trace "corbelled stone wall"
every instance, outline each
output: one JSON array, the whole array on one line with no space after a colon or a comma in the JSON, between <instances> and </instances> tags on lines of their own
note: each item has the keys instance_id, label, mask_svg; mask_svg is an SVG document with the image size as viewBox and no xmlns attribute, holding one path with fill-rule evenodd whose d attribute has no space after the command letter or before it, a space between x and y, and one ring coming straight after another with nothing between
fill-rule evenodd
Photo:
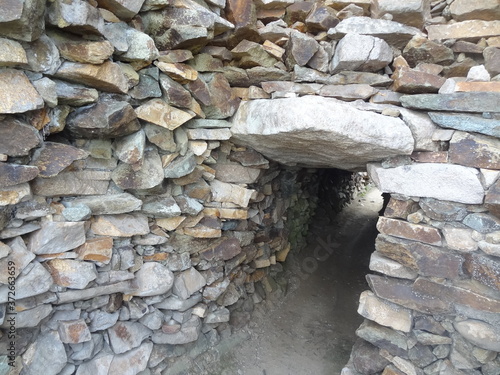
<instances>
[{"instance_id":1,"label":"corbelled stone wall","mask_svg":"<svg viewBox=\"0 0 500 375\"><path fill-rule=\"evenodd\" d=\"M280 285L274 279L293 244L299 246L315 201L307 170L282 168L281 164L366 170L381 190L392 194L385 216L378 221L379 234L368 280L371 290L361 294L359 312L366 320L356 333L360 338L343 373L397 375L500 374L500 216L499 143L500 6L497 0L465 1L327 0L323 2L284 0L53 0L4 0L0 17L0 302L2 374L167 374L174 358L195 356L245 321L253 307ZM297 215L297 206L308 215Z\"/></svg>"}]
</instances>

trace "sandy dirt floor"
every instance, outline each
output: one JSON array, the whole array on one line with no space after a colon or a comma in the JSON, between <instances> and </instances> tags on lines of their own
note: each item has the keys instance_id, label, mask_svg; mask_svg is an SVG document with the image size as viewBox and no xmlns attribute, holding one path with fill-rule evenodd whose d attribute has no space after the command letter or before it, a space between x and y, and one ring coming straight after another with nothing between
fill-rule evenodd
<instances>
[{"instance_id":1,"label":"sandy dirt floor","mask_svg":"<svg viewBox=\"0 0 500 375\"><path fill-rule=\"evenodd\" d=\"M348 360L351 349L356 337L354 332L363 320L356 312L360 293L368 289L365 279L367 273L370 254L374 251L374 243L377 232L375 227L382 201L379 190L373 189L358 197L335 218L329 218L319 209L310 229L309 245L292 259L287 267L289 275L293 274L286 295L277 301L269 301L264 309L258 309L247 327L240 329L204 356L204 360L196 365L200 369L189 373L217 375L338 375Z\"/></svg>"}]
</instances>

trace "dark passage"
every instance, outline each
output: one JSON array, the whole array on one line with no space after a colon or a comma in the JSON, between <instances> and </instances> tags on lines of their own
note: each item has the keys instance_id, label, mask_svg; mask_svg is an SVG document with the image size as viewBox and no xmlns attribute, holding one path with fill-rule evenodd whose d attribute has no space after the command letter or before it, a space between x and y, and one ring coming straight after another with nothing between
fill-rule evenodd
<instances>
[{"instance_id":1,"label":"dark passage","mask_svg":"<svg viewBox=\"0 0 500 375\"><path fill-rule=\"evenodd\" d=\"M355 331L363 320L356 312L360 293L368 289L365 279L368 269L370 255L374 250L378 212L382 206L382 198L379 191L372 188L357 197L338 214L332 217L336 202L327 202L328 189L319 190L320 201L309 230L308 245L292 258L287 260L286 271L290 280L286 295L275 303L269 310L256 314L247 328L235 334L221 351L221 356L201 372L205 374L230 375L238 374L251 375L338 375L348 360L353 345L356 339ZM319 178L329 179L328 174Z\"/></svg>"}]
</instances>

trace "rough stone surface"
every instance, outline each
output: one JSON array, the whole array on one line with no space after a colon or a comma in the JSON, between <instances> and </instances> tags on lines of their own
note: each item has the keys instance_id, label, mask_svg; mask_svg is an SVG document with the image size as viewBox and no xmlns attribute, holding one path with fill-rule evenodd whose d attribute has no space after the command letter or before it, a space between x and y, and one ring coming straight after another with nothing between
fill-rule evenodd
<instances>
[{"instance_id":1,"label":"rough stone surface","mask_svg":"<svg viewBox=\"0 0 500 375\"><path fill-rule=\"evenodd\" d=\"M97 277L97 272L94 265L91 263L67 259L54 259L47 262L47 267L52 276L53 279L56 284L61 286L73 289L83 289L93 280Z\"/></svg>"},{"instance_id":2,"label":"rough stone surface","mask_svg":"<svg viewBox=\"0 0 500 375\"><path fill-rule=\"evenodd\" d=\"M134 295L143 297L148 296L153 296L166 293L171 289L174 283L174 277L173 273L160 263L154 262L150 262L144 264L141 268L135 275L135 279L139 288L134 293Z\"/></svg>"},{"instance_id":3,"label":"rough stone surface","mask_svg":"<svg viewBox=\"0 0 500 375\"><path fill-rule=\"evenodd\" d=\"M390 327L396 330L407 332L411 332L412 322L412 316L411 311L383 301L383 300L378 299L372 292L366 291L361 294L358 309L359 314L366 318L374 321L381 325Z\"/></svg>"},{"instance_id":4,"label":"rough stone surface","mask_svg":"<svg viewBox=\"0 0 500 375\"><path fill-rule=\"evenodd\" d=\"M105 236L130 237L137 235L144 235L149 233L149 229L147 217L139 214L122 214L118 215L106 215L96 216L92 224L91 228L94 233Z\"/></svg>"},{"instance_id":5,"label":"rough stone surface","mask_svg":"<svg viewBox=\"0 0 500 375\"><path fill-rule=\"evenodd\" d=\"M2 69L0 73L0 92L2 93L0 103L0 113L7 114L14 114L42 108L44 104L43 98L39 94L30 82L25 74L21 71L10 69Z\"/></svg>"},{"instance_id":6,"label":"rough stone surface","mask_svg":"<svg viewBox=\"0 0 500 375\"><path fill-rule=\"evenodd\" d=\"M84 222L54 222L49 221L42 223L41 229L30 235L28 242L28 249L35 254L50 254L61 253L75 248L81 245L85 242L85 235Z\"/></svg>"},{"instance_id":7,"label":"rough stone surface","mask_svg":"<svg viewBox=\"0 0 500 375\"><path fill-rule=\"evenodd\" d=\"M476 170L472 168L456 165L427 163L396 167L396 168L385 169L376 164L368 164L368 171L370 176L380 190L386 192L402 194L408 196L425 197L462 203L475 204L482 203L484 195L484 190L478 178L478 174ZM439 180L434 176L440 176Z\"/></svg>"},{"instance_id":8,"label":"rough stone surface","mask_svg":"<svg viewBox=\"0 0 500 375\"><path fill-rule=\"evenodd\" d=\"M37 130L33 127L11 117L6 117L0 124L2 131L2 136L0 139L0 153L12 156L20 156L27 155L32 148L37 147L41 140Z\"/></svg>"},{"instance_id":9,"label":"rough stone surface","mask_svg":"<svg viewBox=\"0 0 500 375\"><path fill-rule=\"evenodd\" d=\"M42 334L35 342L31 343L23 357L23 370L26 374L33 375L43 373L49 375L57 375L65 367L67 359L66 350L65 352L64 344L60 341L59 336L56 331L50 331Z\"/></svg>"},{"instance_id":10,"label":"rough stone surface","mask_svg":"<svg viewBox=\"0 0 500 375\"><path fill-rule=\"evenodd\" d=\"M410 154L413 150L414 141L410 131L400 120L357 110L337 100L310 96L300 98L282 99L269 101L259 100L243 103L233 119L232 131L234 140L247 145L275 160L288 165L304 165L318 167L334 167L352 170L364 169L368 161L375 159L382 159L391 155ZM307 129L308 137L300 137L299 129ZM363 149L350 147L349 145L359 143L366 145ZM283 114L278 118L266 116L270 112ZM353 124L361 130L355 133L351 132ZM306 141L311 142L311 146L304 146ZM308 151L307 154L301 153L306 147ZM384 137L379 137L382 132Z\"/></svg>"}]
</instances>

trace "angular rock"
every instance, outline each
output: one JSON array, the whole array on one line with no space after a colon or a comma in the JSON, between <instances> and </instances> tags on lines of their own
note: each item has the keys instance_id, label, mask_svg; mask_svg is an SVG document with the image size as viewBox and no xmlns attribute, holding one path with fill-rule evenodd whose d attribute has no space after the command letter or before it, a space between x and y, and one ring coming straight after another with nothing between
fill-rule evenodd
<instances>
[{"instance_id":1,"label":"angular rock","mask_svg":"<svg viewBox=\"0 0 500 375\"><path fill-rule=\"evenodd\" d=\"M481 348L497 352L500 351L500 332L498 328L481 321L470 319L454 323L454 326L457 331L469 341Z\"/></svg>"},{"instance_id":2,"label":"angular rock","mask_svg":"<svg viewBox=\"0 0 500 375\"><path fill-rule=\"evenodd\" d=\"M377 224L377 229L384 234L417 241L439 246L441 245L441 235L438 229L418 224L413 224L399 220L382 217L379 217Z\"/></svg>"},{"instance_id":3,"label":"angular rock","mask_svg":"<svg viewBox=\"0 0 500 375\"><path fill-rule=\"evenodd\" d=\"M401 118L410 129L415 140L415 151L438 151L438 144L432 140L432 136L438 128L429 118L425 113L421 113L405 109L400 109Z\"/></svg>"},{"instance_id":4,"label":"angular rock","mask_svg":"<svg viewBox=\"0 0 500 375\"><path fill-rule=\"evenodd\" d=\"M259 41L259 36L256 25L257 20L256 9L256 4L250 0L226 0L226 16L228 21L234 24L233 38L236 39L234 45L235 45L241 40L245 39L253 41Z\"/></svg>"},{"instance_id":5,"label":"angular rock","mask_svg":"<svg viewBox=\"0 0 500 375\"><path fill-rule=\"evenodd\" d=\"M431 25L427 28L429 40L434 40L457 39L469 41L476 41L483 37L485 38L495 36L500 33L500 21L498 20L489 21L475 20L469 20L451 24L439 25Z\"/></svg>"},{"instance_id":6,"label":"angular rock","mask_svg":"<svg viewBox=\"0 0 500 375\"><path fill-rule=\"evenodd\" d=\"M78 259L86 261L92 261L99 262L104 264L108 264L111 260L113 247L113 239L110 237L96 237L98 238L89 239L82 245L75 250L78 255Z\"/></svg>"},{"instance_id":7,"label":"angular rock","mask_svg":"<svg viewBox=\"0 0 500 375\"><path fill-rule=\"evenodd\" d=\"M247 183L252 183L256 182L260 175L261 171L260 169L254 168L245 167L239 164L235 163L217 163L215 168L216 172L216 179L223 182L234 183L238 184Z\"/></svg>"},{"instance_id":8,"label":"angular rock","mask_svg":"<svg viewBox=\"0 0 500 375\"><path fill-rule=\"evenodd\" d=\"M16 298L21 299L39 295L48 291L52 287L54 282L52 276L46 269L46 268L39 263L35 261L27 267L23 273L16 279ZM8 301L8 285L3 285L0 289L1 300L3 304ZM44 308L44 311L51 311L51 308L48 309Z\"/></svg>"},{"instance_id":9,"label":"angular rock","mask_svg":"<svg viewBox=\"0 0 500 375\"><path fill-rule=\"evenodd\" d=\"M97 35L101 35L104 25L104 21L98 9L81 0L64 1L58 0L52 3L48 6L46 19L49 24L73 33L83 35L90 34Z\"/></svg>"},{"instance_id":10,"label":"angular rock","mask_svg":"<svg viewBox=\"0 0 500 375\"><path fill-rule=\"evenodd\" d=\"M473 4L463 0L457 0L450 4L450 11L451 15L454 19L458 21L473 20L481 20L492 21L500 19L500 5L497 1L493 0L486 0Z\"/></svg>"},{"instance_id":11,"label":"angular rock","mask_svg":"<svg viewBox=\"0 0 500 375\"><path fill-rule=\"evenodd\" d=\"M165 333L162 331L155 332L152 336L151 340L156 344L161 344L180 345L189 343L197 340L201 330L201 323L198 317L193 315L188 322L184 323L181 328L180 331L172 333Z\"/></svg>"},{"instance_id":12,"label":"angular rock","mask_svg":"<svg viewBox=\"0 0 500 375\"><path fill-rule=\"evenodd\" d=\"M67 80L73 82L83 84L103 91L115 93L127 93L129 88L128 81L119 65L110 61L107 61L99 65L86 64L66 61L60 67L54 77Z\"/></svg>"},{"instance_id":13,"label":"angular rock","mask_svg":"<svg viewBox=\"0 0 500 375\"><path fill-rule=\"evenodd\" d=\"M144 155L144 159L141 167L137 172L132 165L125 163L120 164L112 173L111 177L118 186L123 189L150 189L162 183L164 176L161 160L155 148L154 150L146 151Z\"/></svg>"},{"instance_id":14,"label":"angular rock","mask_svg":"<svg viewBox=\"0 0 500 375\"><path fill-rule=\"evenodd\" d=\"M47 267L54 281L57 285L74 289L85 289L89 283L97 277L97 272L94 264L70 259L53 259L46 262Z\"/></svg>"},{"instance_id":15,"label":"angular rock","mask_svg":"<svg viewBox=\"0 0 500 375\"><path fill-rule=\"evenodd\" d=\"M328 30L328 36L335 40L339 40L347 34L350 33L365 35L370 35L384 40L390 45L402 49L410 41L413 36L422 34L420 30L410 26L403 25L397 22L379 19L372 19L368 17L353 17L342 20L335 28ZM432 40L433 38L428 38Z\"/></svg>"},{"instance_id":16,"label":"angular rock","mask_svg":"<svg viewBox=\"0 0 500 375\"><path fill-rule=\"evenodd\" d=\"M403 67L396 70L392 77L394 80L394 85L393 87L395 91L403 93L436 93L445 83L446 79L442 77L413 69L410 69L406 67Z\"/></svg>"},{"instance_id":17,"label":"angular rock","mask_svg":"<svg viewBox=\"0 0 500 375\"><path fill-rule=\"evenodd\" d=\"M174 138L173 132L163 127L152 124L146 124L144 128L145 133L147 138L150 142L154 144L164 151L175 152L177 148Z\"/></svg>"},{"instance_id":18,"label":"angular rock","mask_svg":"<svg viewBox=\"0 0 500 375\"><path fill-rule=\"evenodd\" d=\"M477 250L478 246L476 242L472 238L472 230L465 228L457 228L450 226L446 226L441 230L445 238L447 247L462 252L469 252Z\"/></svg>"},{"instance_id":19,"label":"angular rock","mask_svg":"<svg viewBox=\"0 0 500 375\"><path fill-rule=\"evenodd\" d=\"M41 224L41 229L31 234L28 240L28 247L30 251L37 255L44 254L52 254L61 253L75 248L81 245L85 242L85 233L84 222L60 222L46 221Z\"/></svg>"},{"instance_id":20,"label":"angular rock","mask_svg":"<svg viewBox=\"0 0 500 375\"><path fill-rule=\"evenodd\" d=\"M99 235L106 236L127 237L131 237L137 235L144 235L149 233L149 229L147 217L139 214L122 214L118 215L105 215L97 216L93 222L91 228L94 233Z\"/></svg>"},{"instance_id":21,"label":"angular rock","mask_svg":"<svg viewBox=\"0 0 500 375\"><path fill-rule=\"evenodd\" d=\"M104 63L107 60L113 55L114 49L110 42L105 40L97 41L89 41L82 38L71 37L70 34L54 33L50 33L49 35L55 43L60 54L65 60L82 63L96 64L96 65Z\"/></svg>"},{"instance_id":22,"label":"angular rock","mask_svg":"<svg viewBox=\"0 0 500 375\"><path fill-rule=\"evenodd\" d=\"M305 23L309 32L313 33L317 33L322 31L326 31L336 26L339 22L339 20L336 16L336 12L332 8L315 4L305 19Z\"/></svg>"},{"instance_id":23,"label":"angular rock","mask_svg":"<svg viewBox=\"0 0 500 375\"><path fill-rule=\"evenodd\" d=\"M293 31L290 35L290 38L287 44L286 49L285 58L285 62L290 69L295 65L303 66L307 64L318 50L319 46L318 42L311 37L297 31Z\"/></svg>"},{"instance_id":24,"label":"angular rock","mask_svg":"<svg viewBox=\"0 0 500 375\"><path fill-rule=\"evenodd\" d=\"M58 329L59 337L63 343L74 344L85 342L91 340L91 335L87 325L84 319L77 319L79 320L60 321Z\"/></svg>"},{"instance_id":25,"label":"angular rock","mask_svg":"<svg viewBox=\"0 0 500 375\"><path fill-rule=\"evenodd\" d=\"M251 68L256 66L273 67L277 62L277 60L267 53L262 45L248 40L242 40L236 47L231 50L232 55L235 59L239 59L238 66L242 68Z\"/></svg>"},{"instance_id":26,"label":"angular rock","mask_svg":"<svg viewBox=\"0 0 500 375\"><path fill-rule=\"evenodd\" d=\"M7 114L21 113L42 108L44 104L43 98L39 94L30 82L25 74L21 71L10 69L2 69L0 72L0 113Z\"/></svg>"},{"instance_id":27,"label":"angular rock","mask_svg":"<svg viewBox=\"0 0 500 375\"><path fill-rule=\"evenodd\" d=\"M66 127L72 137L90 139L97 138L102 139L119 137L128 135L140 129L140 125L134 110L130 104L124 101L111 100L101 100L96 104L80 108L69 115L66 122Z\"/></svg>"},{"instance_id":28,"label":"angular rock","mask_svg":"<svg viewBox=\"0 0 500 375\"><path fill-rule=\"evenodd\" d=\"M70 165L74 161L83 159L88 156L87 152L72 146L60 143L48 142L44 142L43 146L34 153L32 164L40 170L39 176L43 178L53 177Z\"/></svg>"},{"instance_id":29,"label":"angular rock","mask_svg":"<svg viewBox=\"0 0 500 375\"><path fill-rule=\"evenodd\" d=\"M22 357L23 361L23 372L29 375L33 375L43 373L49 375L57 375L66 366L67 358L66 351L64 345L60 340L59 335L54 331L47 331L40 335L35 342L31 343Z\"/></svg>"},{"instance_id":30,"label":"angular rock","mask_svg":"<svg viewBox=\"0 0 500 375\"><path fill-rule=\"evenodd\" d=\"M488 72L493 76L500 74L500 64L498 61L500 54L500 48L492 47L488 47L484 49L483 55L485 59L485 66Z\"/></svg>"},{"instance_id":31,"label":"angular rock","mask_svg":"<svg viewBox=\"0 0 500 375\"><path fill-rule=\"evenodd\" d=\"M156 197L149 197L144 200L144 203L142 208L142 212L151 217L167 218L179 216L182 212L173 197L167 196L158 196Z\"/></svg>"},{"instance_id":32,"label":"angular rock","mask_svg":"<svg viewBox=\"0 0 500 375\"><path fill-rule=\"evenodd\" d=\"M153 296L167 293L172 287L174 283L174 276L172 272L162 264L155 262L146 262L135 275L135 280L137 284L137 290L133 292L133 295L142 297Z\"/></svg>"},{"instance_id":33,"label":"angular rock","mask_svg":"<svg viewBox=\"0 0 500 375\"><path fill-rule=\"evenodd\" d=\"M445 128L449 128L463 131L480 133L496 137L500 137L500 120L483 118L481 115L453 113L437 112L429 112L430 118L438 125Z\"/></svg>"},{"instance_id":34,"label":"angular rock","mask_svg":"<svg viewBox=\"0 0 500 375\"><path fill-rule=\"evenodd\" d=\"M334 56L330 64L330 73L336 73L345 70L364 71L375 72L382 69L392 61L393 55L391 48L384 40L372 36L347 33L340 41L336 47Z\"/></svg>"},{"instance_id":35,"label":"angular rock","mask_svg":"<svg viewBox=\"0 0 500 375\"><path fill-rule=\"evenodd\" d=\"M189 139L198 140L228 140L231 136L231 132L228 128L216 129L203 129L199 128L197 129L188 129L187 134Z\"/></svg>"},{"instance_id":36,"label":"angular rock","mask_svg":"<svg viewBox=\"0 0 500 375\"><path fill-rule=\"evenodd\" d=\"M370 258L369 269L376 272L392 277L403 279L407 279L412 280L416 279L418 275L417 271L416 271L404 266L397 262L381 255L377 251L372 254Z\"/></svg>"},{"instance_id":37,"label":"angular rock","mask_svg":"<svg viewBox=\"0 0 500 375\"><path fill-rule=\"evenodd\" d=\"M408 348L405 335L388 328L367 320L366 319L356 331L356 335L382 349L386 349L390 354L395 355L406 356L406 352Z\"/></svg>"},{"instance_id":38,"label":"angular rock","mask_svg":"<svg viewBox=\"0 0 500 375\"><path fill-rule=\"evenodd\" d=\"M427 63L448 65L454 62L454 55L452 50L442 44L434 42L420 35L415 35L405 47L403 51L403 56L410 66L414 67L421 63Z\"/></svg>"},{"instance_id":39,"label":"angular rock","mask_svg":"<svg viewBox=\"0 0 500 375\"><path fill-rule=\"evenodd\" d=\"M139 162L143 160L145 145L146 147L146 137L144 132L141 130L137 132L116 140L114 145L116 157L123 162L129 164L134 164Z\"/></svg>"},{"instance_id":40,"label":"angular rock","mask_svg":"<svg viewBox=\"0 0 500 375\"><path fill-rule=\"evenodd\" d=\"M26 53L21 44L15 41L8 39L4 38L0 38L0 66L5 67L10 67L21 66L28 63Z\"/></svg>"},{"instance_id":41,"label":"angular rock","mask_svg":"<svg viewBox=\"0 0 500 375\"><path fill-rule=\"evenodd\" d=\"M79 197L73 200L64 202L65 207L74 207L82 204L88 206L91 210L93 215L114 214L120 214L135 211L141 208L142 202L141 200L136 198L132 195L127 193L120 193L122 194L105 195L95 196Z\"/></svg>"},{"instance_id":42,"label":"angular rock","mask_svg":"<svg viewBox=\"0 0 500 375\"><path fill-rule=\"evenodd\" d=\"M175 279L172 291L173 293L183 299L187 299L193 294L198 291L206 285L206 281L204 277L192 266L191 268L187 270L180 273Z\"/></svg>"},{"instance_id":43,"label":"angular rock","mask_svg":"<svg viewBox=\"0 0 500 375\"><path fill-rule=\"evenodd\" d=\"M153 343L149 342L145 342L139 347L122 354L114 356L109 368L108 375L135 375L142 372L146 369L153 347Z\"/></svg>"},{"instance_id":44,"label":"angular rock","mask_svg":"<svg viewBox=\"0 0 500 375\"><path fill-rule=\"evenodd\" d=\"M402 166L388 169L384 169L376 164L368 164L368 172L373 181L381 191L400 194L409 196L435 198L436 199L471 204L478 204L482 203L484 195L484 191L480 183L476 169L456 165L429 163ZM438 179L434 176L440 176Z\"/></svg>"},{"instance_id":45,"label":"angular rock","mask_svg":"<svg viewBox=\"0 0 500 375\"><path fill-rule=\"evenodd\" d=\"M28 155L31 149L37 146L40 142L41 138L37 130L33 127L18 120L11 117L8 117L0 122L0 126L2 130L2 137L0 137L0 153L12 156L19 156Z\"/></svg>"},{"instance_id":46,"label":"angular rock","mask_svg":"<svg viewBox=\"0 0 500 375\"><path fill-rule=\"evenodd\" d=\"M89 104L94 103L98 100L99 95L97 90L83 86L84 85L73 84L66 82L58 80L53 80L56 84L56 91L58 102L58 104L65 104L75 106L81 106Z\"/></svg>"},{"instance_id":47,"label":"angular rock","mask_svg":"<svg viewBox=\"0 0 500 375\"><path fill-rule=\"evenodd\" d=\"M305 97L274 100L256 100L242 103L232 121L233 125L231 129L235 142L249 146L270 158L287 165L299 164L315 167L334 167L349 170L362 170L366 168L366 163L371 160L381 159L393 155L412 154L414 141L409 128L398 119L358 110L343 102L333 99L314 96L303 96ZM349 124L356 123L358 131L353 132ZM362 149L350 145L365 144ZM278 117L270 114L279 113ZM307 153L302 152L307 148Z\"/></svg>"},{"instance_id":48,"label":"angular rock","mask_svg":"<svg viewBox=\"0 0 500 375\"><path fill-rule=\"evenodd\" d=\"M426 21L431 18L431 13L430 2L423 0L413 0L402 2L394 2L390 0L376 0L372 2L371 9L371 14L373 18L381 18L388 13L392 16L392 20L400 23L419 28L421 29Z\"/></svg>"},{"instance_id":49,"label":"angular rock","mask_svg":"<svg viewBox=\"0 0 500 375\"><path fill-rule=\"evenodd\" d=\"M172 79L166 75L160 74L160 83L163 94L163 100L169 104L175 106L183 108L189 108L191 105L193 99L190 94L180 83L176 82Z\"/></svg>"},{"instance_id":50,"label":"angular rock","mask_svg":"<svg viewBox=\"0 0 500 375\"><path fill-rule=\"evenodd\" d=\"M411 311L389 303L378 298L371 291L366 291L361 294L358 309L358 314L379 324L403 332L410 332L413 320Z\"/></svg>"},{"instance_id":51,"label":"angular rock","mask_svg":"<svg viewBox=\"0 0 500 375\"><path fill-rule=\"evenodd\" d=\"M22 184L5 188L0 188L0 207L2 206L13 205L18 203L26 197L31 195L31 191L30 186L27 182Z\"/></svg>"},{"instance_id":52,"label":"angular rock","mask_svg":"<svg viewBox=\"0 0 500 375\"><path fill-rule=\"evenodd\" d=\"M115 354L120 354L128 351L141 345L144 339L151 335L151 331L139 322L119 322L107 330L109 337L111 346Z\"/></svg>"},{"instance_id":53,"label":"angular rock","mask_svg":"<svg viewBox=\"0 0 500 375\"><path fill-rule=\"evenodd\" d=\"M24 268L29 265L31 261L35 258L34 254L29 251L20 236L15 238L5 244L2 243L2 248L6 249L7 253L4 257L0 259L0 265L4 270L8 270L8 266L14 262L16 268L11 272L6 272L0 275L0 282L3 284L8 284L9 276L17 278Z\"/></svg>"},{"instance_id":54,"label":"angular rock","mask_svg":"<svg viewBox=\"0 0 500 375\"><path fill-rule=\"evenodd\" d=\"M77 370L76 375L82 375L91 373L95 374L104 373L108 374L111 364L114 358L113 354L109 354L104 352L97 355L89 361L83 363L79 366Z\"/></svg>"},{"instance_id":55,"label":"angular rock","mask_svg":"<svg viewBox=\"0 0 500 375\"><path fill-rule=\"evenodd\" d=\"M155 67L151 68L146 68L139 71L139 83L132 88L128 93L132 98L141 100L144 99L161 97L162 93L158 82L159 78L159 69Z\"/></svg>"},{"instance_id":56,"label":"angular rock","mask_svg":"<svg viewBox=\"0 0 500 375\"><path fill-rule=\"evenodd\" d=\"M344 101L351 101L360 99L364 100L368 99L375 94L377 90L370 86L365 84L352 84L348 85L326 85L321 88L318 95L325 97L331 97L343 100Z\"/></svg>"},{"instance_id":57,"label":"angular rock","mask_svg":"<svg viewBox=\"0 0 500 375\"><path fill-rule=\"evenodd\" d=\"M29 42L38 39L42 34L45 28L45 21L44 17L45 7L45 2L41 0L28 0L22 3L14 0L4 2L3 7L3 13L0 19L0 35L14 39Z\"/></svg>"},{"instance_id":58,"label":"angular rock","mask_svg":"<svg viewBox=\"0 0 500 375\"><path fill-rule=\"evenodd\" d=\"M498 268L496 260L489 257L477 254L471 253L466 255L466 260L464 264L464 270L466 274L483 284L496 289L500 289L500 272Z\"/></svg>"},{"instance_id":59,"label":"angular rock","mask_svg":"<svg viewBox=\"0 0 500 375\"><path fill-rule=\"evenodd\" d=\"M53 40L46 35L42 35L39 39L26 46L26 52L30 70L52 75L56 72L62 63L58 49Z\"/></svg>"},{"instance_id":60,"label":"angular rock","mask_svg":"<svg viewBox=\"0 0 500 375\"><path fill-rule=\"evenodd\" d=\"M193 117L195 117L191 114L171 106L161 99L153 99L140 106L135 110L138 118L168 129L172 131Z\"/></svg>"},{"instance_id":61,"label":"angular rock","mask_svg":"<svg viewBox=\"0 0 500 375\"><path fill-rule=\"evenodd\" d=\"M500 169L500 140L491 137L480 135L476 135L457 131L454 134L450 142L449 154L450 162L456 164L472 167L491 169Z\"/></svg>"},{"instance_id":62,"label":"angular rock","mask_svg":"<svg viewBox=\"0 0 500 375\"><path fill-rule=\"evenodd\" d=\"M225 183L217 180L212 180L210 184L212 190L213 200L217 202L230 202L238 205L242 207L247 207L254 190L244 188L234 184Z\"/></svg>"},{"instance_id":63,"label":"angular rock","mask_svg":"<svg viewBox=\"0 0 500 375\"><path fill-rule=\"evenodd\" d=\"M60 173L56 176L51 178L38 178L32 181L33 192L38 195L45 196L64 196L87 195L102 195L106 193L109 184L110 176L109 172L93 171L87 170L85 171Z\"/></svg>"},{"instance_id":64,"label":"angular rock","mask_svg":"<svg viewBox=\"0 0 500 375\"><path fill-rule=\"evenodd\" d=\"M204 207L201 203L196 200L183 195L180 195L175 197L175 201L176 201L182 213L185 213L189 215L196 215L202 211Z\"/></svg>"},{"instance_id":65,"label":"angular rock","mask_svg":"<svg viewBox=\"0 0 500 375\"><path fill-rule=\"evenodd\" d=\"M35 167L8 163L0 162L0 174L2 178L0 182L0 188L4 188L21 184L32 180L37 177L40 171Z\"/></svg>"},{"instance_id":66,"label":"angular rock","mask_svg":"<svg viewBox=\"0 0 500 375\"><path fill-rule=\"evenodd\" d=\"M356 370L362 373L376 373L382 371L390 362L379 354L379 348L361 339L357 339L353 347L351 355L352 364ZM344 372L345 367L341 375L346 375ZM349 371L347 375L350 375Z\"/></svg>"}]
</instances>

